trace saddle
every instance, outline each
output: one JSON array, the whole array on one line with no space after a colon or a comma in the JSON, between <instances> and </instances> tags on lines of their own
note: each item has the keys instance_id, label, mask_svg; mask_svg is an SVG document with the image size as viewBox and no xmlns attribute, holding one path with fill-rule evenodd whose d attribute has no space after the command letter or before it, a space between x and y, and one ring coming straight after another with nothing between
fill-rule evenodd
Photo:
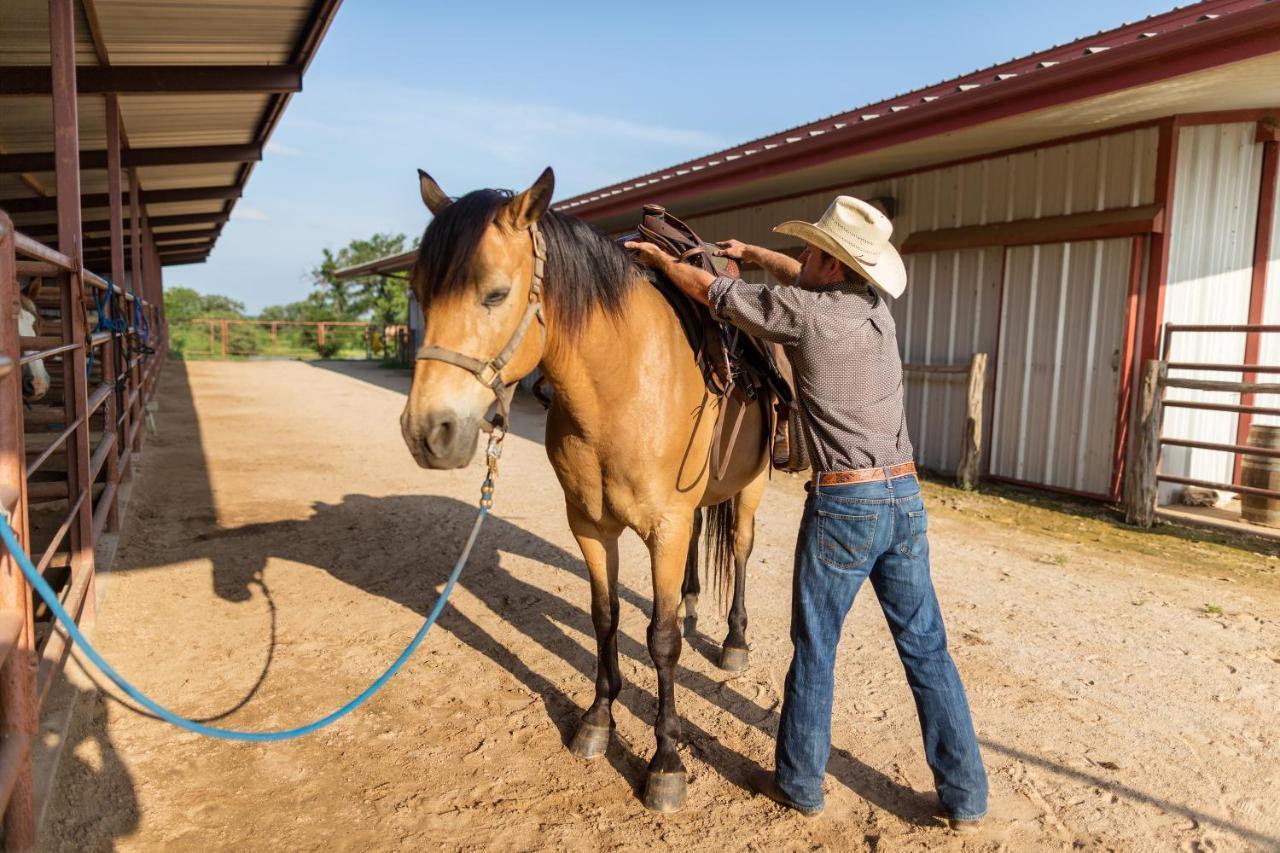
<instances>
[{"instance_id":1,"label":"saddle","mask_svg":"<svg viewBox=\"0 0 1280 853\"><path fill-rule=\"evenodd\" d=\"M713 319L709 309L687 296L665 277L655 273L649 277L674 310L688 340L709 393L722 399L732 396L742 403L723 455L721 451L724 417L718 419L713 447L713 467L717 477L723 477L749 401L761 404L766 419L772 423L772 466L780 470L799 471L810 467L799 433L799 421L790 367L777 345L756 338L732 326ZM692 264L714 275L738 278L741 270L734 259L717 255L716 245L702 240L690 227L658 205L650 204L644 206L637 230L618 239L620 243L636 240L650 241L680 262Z\"/></svg>"}]
</instances>

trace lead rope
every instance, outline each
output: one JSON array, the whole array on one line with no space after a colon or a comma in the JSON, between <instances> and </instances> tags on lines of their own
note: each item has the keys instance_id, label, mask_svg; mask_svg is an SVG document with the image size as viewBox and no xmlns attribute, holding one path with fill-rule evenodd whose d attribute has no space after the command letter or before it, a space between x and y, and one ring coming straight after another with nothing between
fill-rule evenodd
<instances>
[{"instance_id":1,"label":"lead rope","mask_svg":"<svg viewBox=\"0 0 1280 853\"><path fill-rule=\"evenodd\" d=\"M482 524L492 509L494 489L505 429L496 429L491 434L486 452L487 474L482 486L478 512L463 549L432 609L419 629L403 651L379 677L349 702L309 724L289 729L269 731L246 731L205 725L171 711L142 693L110 665L83 634L74 620L61 604L57 595L37 570L12 529L8 510L0 510L0 537L32 588L45 603L74 643L80 646L86 657L125 694L157 717L175 726L201 735L229 741L268 742L289 740L318 731L346 716L372 698L402 667L418 648L441 613L472 551Z\"/></svg>"}]
</instances>

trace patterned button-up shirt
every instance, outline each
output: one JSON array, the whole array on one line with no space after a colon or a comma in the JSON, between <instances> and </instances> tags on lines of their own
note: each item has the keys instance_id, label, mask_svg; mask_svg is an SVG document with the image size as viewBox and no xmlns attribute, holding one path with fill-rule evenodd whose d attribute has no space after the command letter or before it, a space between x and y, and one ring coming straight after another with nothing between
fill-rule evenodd
<instances>
[{"instance_id":1,"label":"patterned button-up shirt","mask_svg":"<svg viewBox=\"0 0 1280 853\"><path fill-rule=\"evenodd\" d=\"M783 345L794 371L799 405L813 467L819 472L894 465L913 459L903 407L902 367L896 340L895 324L885 300L864 282L811 289L792 286L753 284L721 276L712 283L708 295L712 315L760 338Z\"/></svg>"}]
</instances>

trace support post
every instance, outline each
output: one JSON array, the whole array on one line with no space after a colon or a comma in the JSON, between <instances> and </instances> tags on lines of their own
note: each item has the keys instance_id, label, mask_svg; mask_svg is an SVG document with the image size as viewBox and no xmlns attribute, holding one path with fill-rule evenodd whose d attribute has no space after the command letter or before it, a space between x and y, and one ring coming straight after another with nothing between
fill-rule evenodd
<instances>
[{"instance_id":1,"label":"support post","mask_svg":"<svg viewBox=\"0 0 1280 853\"><path fill-rule=\"evenodd\" d=\"M141 238L141 192L137 169L130 169L131 277L131 288L134 298L134 306L131 310L130 325L134 325L135 319L142 314L141 305L145 295ZM130 416L130 428L134 434L131 450L130 468L140 452L142 432L141 428L132 426L142 421L144 401L142 393L143 379L142 357L130 360L130 395L132 402ZM142 329L136 328L135 333L140 336ZM140 337L134 338L140 343Z\"/></svg>"},{"instance_id":2,"label":"support post","mask_svg":"<svg viewBox=\"0 0 1280 853\"><path fill-rule=\"evenodd\" d=\"M1136 434L1132 448L1133 456L1126 468L1124 498L1126 523L1146 528L1154 525L1158 485L1156 478L1160 455L1160 439L1163 403L1164 381L1167 377L1167 362L1152 359L1146 362L1141 386Z\"/></svg>"},{"instance_id":3,"label":"support post","mask_svg":"<svg viewBox=\"0 0 1280 853\"><path fill-rule=\"evenodd\" d=\"M273 351L278 350L278 322L271 322L271 342Z\"/></svg>"},{"instance_id":4,"label":"support post","mask_svg":"<svg viewBox=\"0 0 1280 853\"><path fill-rule=\"evenodd\" d=\"M111 532L119 531L119 457L124 452L125 434L120 431L120 414L125 398L120 392L119 351L122 342L114 332L103 348L101 356L104 381L110 383L114 390L104 403L104 441L109 433L115 435L115 446L109 453L106 461L107 493L111 501L107 516L106 529ZM109 95L106 99L106 124L108 151L108 183L110 230L110 278L113 286L123 285L124 273L121 138L120 114L117 96ZM110 291L105 304L109 312L118 304L115 293ZM100 322L110 318L100 317Z\"/></svg>"},{"instance_id":5,"label":"support post","mask_svg":"<svg viewBox=\"0 0 1280 853\"><path fill-rule=\"evenodd\" d=\"M318 347L323 348L326 342L326 327L323 321L318 324Z\"/></svg>"},{"instance_id":6,"label":"support post","mask_svg":"<svg viewBox=\"0 0 1280 853\"><path fill-rule=\"evenodd\" d=\"M221 352L224 357L228 356L229 323L227 319L222 319L220 324L221 328Z\"/></svg>"},{"instance_id":7,"label":"support post","mask_svg":"<svg viewBox=\"0 0 1280 853\"><path fill-rule=\"evenodd\" d=\"M37 662L30 591L13 558L6 552L0 555L0 613L16 614L22 623L15 644L0 669L0 733L3 737L4 754L13 756L0 765L0 774L16 778L4 815L4 841L7 850L33 849L36 842L30 747L37 733L36 680ZM11 513L10 523L24 546L30 546L27 510L21 369L17 366L20 355L17 320L20 311L13 225L7 216L0 211L0 313L0 353L14 364L8 375L0 376L0 500ZM23 747L15 752L8 749L14 743Z\"/></svg>"},{"instance_id":8,"label":"support post","mask_svg":"<svg viewBox=\"0 0 1280 853\"><path fill-rule=\"evenodd\" d=\"M985 381L988 357L986 353L975 353L972 357L968 375L967 408L960 462L957 469L957 484L960 488L968 490L975 488L980 475L980 460L983 441L983 418Z\"/></svg>"},{"instance_id":9,"label":"support post","mask_svg":"<svg viewBox=\"0 0 1280 853\"><path fill-rule=\"evenodd\" d=\"M73 423L88 410L86 320L84 298L79 143L75 59L75 0L49 0L57 199L57 218L59 250L73 259L75 271L61 277L61 309L63 342L81 345L63 358L63 387L65 423ZM72 582L88 573L87 616L91 617L94 563L92 482L89 475L90 450L88 418L84 418L66 443L68 494L71 503L84 494L69 533Z\"/></svg>"},{"instance_id":10,"label":"support post","mask_svg":"<svg viewBox=\"0 0 1280 853\"><path fill-rule=\"evenodd\" d=\"M210 357L214 357L216 346L215 341L216 339L213 322L211 321L204 321L207 323L209 340L209 353Z\"/></svg>"}]
</instances>

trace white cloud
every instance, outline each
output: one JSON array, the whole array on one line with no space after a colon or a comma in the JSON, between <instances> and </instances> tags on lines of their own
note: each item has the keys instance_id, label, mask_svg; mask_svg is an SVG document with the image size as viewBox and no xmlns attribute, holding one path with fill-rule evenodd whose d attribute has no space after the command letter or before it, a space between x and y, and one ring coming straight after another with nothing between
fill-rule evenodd
<instances>
[{"instance_id":1,"label":"white cloud","mask_svg":"<svg viewBox=\"0 0 1280 853\"><path fill-rule=\"evenodd\" d=\"M274 140L269 140L266 145L265 149L266 153L290 157L295 157L300 156L303 152L301 149L278 142Z\"/></svg>"},{"instance_id":2,"label":"white cloud","mask_svg":"<svg viewBox=\"0 0 1280 853\"><path fill-rule=\"evenodd\" d=\"M246 205L238 204L234 209L232 215L232 219L256 221L269 221L271 218L266 212L260 209Z\"/></svg>"}]
</instances>

